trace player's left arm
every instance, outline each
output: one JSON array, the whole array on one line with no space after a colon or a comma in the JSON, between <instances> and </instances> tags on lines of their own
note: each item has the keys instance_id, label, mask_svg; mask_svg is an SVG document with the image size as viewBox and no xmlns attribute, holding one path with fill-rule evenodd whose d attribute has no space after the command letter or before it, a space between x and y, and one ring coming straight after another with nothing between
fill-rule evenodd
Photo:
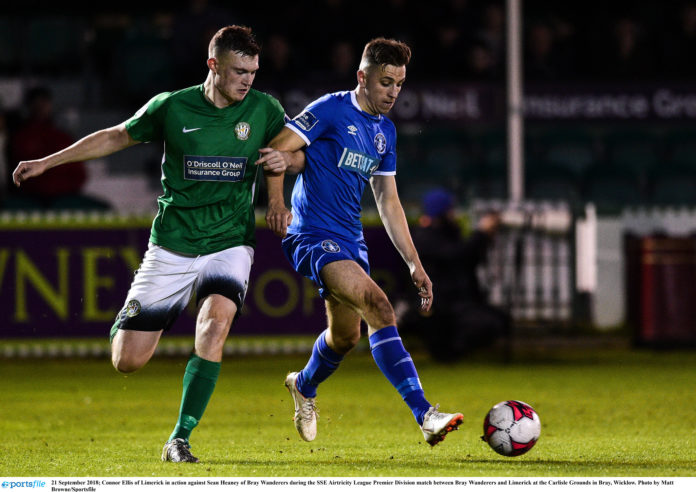
<instances>
[{"instance_id":1,"label":"player's left arm","mask_svg":"<svg viewBox=\"0 0 696 492\"><path fill-rule=\"evenodd\" d=\"M373 175L370 181L381 220L392 242L408 266L412 280L418 291L421 301L420 310L429 311L432 305L433 298L432 283L423 267L412 239L404 211L398 195L395 179L394 175Z\"/></svg>"},{"instance_id":2,"label":"player's left arm","mask_svg":"<svg viewBox=\"0 0 696 492\"><path fill-rule=\"evenodd\" d=\"M268 171L264 171L264 175L268 196L268 205L266 213L266 222L268 226L274 234L282 238L286 236L288 227L292 220L292 214L285 205L283 190L284 173L273 173Z\"/></svg>"},{"instance_id":3,"label":"player's left arm","mask_svg":"<svg viewBox=\"0 0 696 492\"><path fill-rule=\"evenodd\" d=\"M259 149L260 157L255 164L263 166L264 172L293 174L297 174L303 170L305 165L305 155L302 149L306 144L296 133L285 127L271 141L267 147Z\"/></svg>"}]
</instances>

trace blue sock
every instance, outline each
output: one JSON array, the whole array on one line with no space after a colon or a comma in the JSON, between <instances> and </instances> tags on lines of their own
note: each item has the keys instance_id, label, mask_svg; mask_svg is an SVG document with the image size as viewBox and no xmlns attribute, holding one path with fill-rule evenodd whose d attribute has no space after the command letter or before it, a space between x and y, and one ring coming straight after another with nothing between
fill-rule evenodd
<instances>
[{"instance_id":1,"label":"blue sock","mask_svg":"<svg viewBox=\"0 0 696 492\"><path fill-rule=\"evenodd\" d=\"M419 425L423 424L423 417L431 406L424 396L424 392L420 383L417 372L410 355L404 347L396 326L389 326L379 330L370 336L369 341L373 357L379 368L400 394L411 410Z\"/></svg>"},{"instance_id":2,"label":"blue sock","mask_svg":"<svg viewBox=\"0 0 696 492\"><path fill-rule=\"evenodd\" d=\"M302 395L308 398L316 397L317 388L319 384L327 379L338 367L343 358L343 355L338 354L327 345L325 337L327 332L326 330L319 335L314 345L312 353L308 362L304 369L300 372L296 383L298 389Z\"/></svg>"}]
</instances>

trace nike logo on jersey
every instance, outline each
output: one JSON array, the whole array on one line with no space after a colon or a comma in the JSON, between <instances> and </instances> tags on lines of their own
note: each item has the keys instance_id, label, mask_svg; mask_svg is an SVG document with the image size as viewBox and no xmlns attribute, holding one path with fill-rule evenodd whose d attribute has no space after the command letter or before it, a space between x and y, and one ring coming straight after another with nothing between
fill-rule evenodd
<instances>
[{"instance_id":1,"label":"nike logo on jersey","mask_svg":"<svg viewBox=\"0 0 696 492\"><path fill-rule=\"evenodd\" d=\"M183 127L182 131L183 133L187 133L199 130L202 128L191 128L187 129L186 127Z\"/></svg>"}]
</instances>

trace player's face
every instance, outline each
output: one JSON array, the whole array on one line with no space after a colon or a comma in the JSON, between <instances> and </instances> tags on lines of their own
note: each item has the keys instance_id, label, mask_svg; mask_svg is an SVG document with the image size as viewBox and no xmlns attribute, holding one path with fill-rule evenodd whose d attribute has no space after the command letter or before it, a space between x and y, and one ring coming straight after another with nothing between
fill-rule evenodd
<instances>
[{"instance_id":1,"label":"player's face","mask_svg":"<svg viewBox=\"0 0 696 492\"><path fill-rule=\"evenodd\" d=\"M258 55L250 56L244 55L238 52L229 51L215 58L216 63L213 63L211 68L215 74L214 79L214 85L218 93L230 103L238 102L243 100L249 92L259 66L258 59Z\"/></svg>"},{"instance_id":2,"label":"player's face","mask_svg":"<svg viewBox=\"0 0 696 492\"><path fill-rule=\"evenodd\" d=\"M401 66L386 65L383 67L371 67L363 73L365 92L369 112L373 114L387 114L392 108L400 92L406 76L406 66Z\"/></svg>"}]
</instances>

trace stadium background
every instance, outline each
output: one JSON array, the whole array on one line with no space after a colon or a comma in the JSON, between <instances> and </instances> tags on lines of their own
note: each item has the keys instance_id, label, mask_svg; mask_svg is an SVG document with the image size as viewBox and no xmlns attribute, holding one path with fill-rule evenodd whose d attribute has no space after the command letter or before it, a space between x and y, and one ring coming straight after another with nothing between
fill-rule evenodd
<instances>
[{"instance_id":1,"label":"stadium background","mask_svg":"<svg viewBox=\"0 0 696 492\"><path fill-rule=\"evenodd\" d=\"M272 14L256 6L198 0L189 2L121 2L118 7L81 6L69 1L51 7L31 1L4 6L0 19L0 99L4 122L1 280L3 337L102 336L125 292L134 260L141 254L159 185L159 146L142 145L89 164L82 200L70 200L48 209L15 193L8 181L13 167L11 136L26 114L23 96L30 87L45 86L53 93L56 123L76 138L126 119L155 93L202 82L207 41L222 24L241 23L253 26L264 47L255 87L278 96L291 117L318 94L353 87L355 66L364 40L381 34L409 41L414 53L407 84L392 115L399 129L399 190L410 218L416 219L424 192L443 186L456 196L462 221L471 225L481 209L493 206L508 211L510 220L499 240L486 273L494 302L512 310L520 330L541 328L545 335L611 334L635 342L694 343L696 315L688 300L693 293L693 239L696 198L696 92L694 88L696 44L696 4L692 2L584 2L525 1L523 7L525 118L524 155L525 202L512 209L507 204L505 76L505 4L497 1L452 0L428 4L406 0L376 1L367 6L339 0L272 5ZM240 333L315 333L321 323L321 304L284 264L273 265L272 250L254 266L265 282L248 307L259 316L240 326ZM373 229L373 263L385 265L383 282L397 290L404 283L402 268L378 226ZM378 224L369 192L364 203L368 228Z\"/></svg>"}]
</instances>

